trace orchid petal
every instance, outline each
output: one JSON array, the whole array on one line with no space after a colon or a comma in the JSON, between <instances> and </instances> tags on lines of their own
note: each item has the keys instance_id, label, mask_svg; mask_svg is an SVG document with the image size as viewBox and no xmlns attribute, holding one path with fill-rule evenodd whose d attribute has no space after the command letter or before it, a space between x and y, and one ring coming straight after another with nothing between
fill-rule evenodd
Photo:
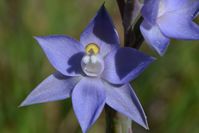
<instances>
[{"instance_id":1,"label":"orchid petal","mask_svg":"<svg viewBox=\"0 0 199 133\"><path fill-rule=\"evenodd\" d=\"M181 9L178 10L165 13L165 14L158 18L157 22L159 26L162 33L169 37L177 39L192 40L198 40L199 38L199 27L196 23L192 22L192 20L195 16L197 13L199 9L199 0L191 5L189 5L189 7Z\"/></svg>"},{"instance_id":2,"label":"orchid petal","mask_svg":"<svg viewBox=\"0 0 199 133\"><path fill-rule=\"evenodd\" d=\"M118 86L118 87L112 85L106 84L106 95L107 93L106 99L106 103L111 107L117 111L128 117L140 125L147 129L148 129L148 126L146 116L142 107L135 93L129 84L126 84L122 86Z\"/></svg>"},{"instance_id":3,"label":"orchid petal","mask_svg":"<svg viewBox=\"0 0 199 133\"><path fill-rule=\"evenodd\" d=\"M80 79L80 77L76 77L72 78L73 77L68 77L64 76L59 73L53 73L55 74L51 75L47 78L32 91L28 96L21 104L20 106L24 106L41 103L54 101L61 100L68 98L71 94L71 92L74 87Z\"/></svg>"},{"instance_id":4,"label":"orchid petal","mask_svg":"<svg viewBox=\"0 0 199 133\"><path fill-rule=\"evenodd\" d=\"M158 54L162 56L163 54L164 56L165 51L166 51L169 44L169 38L168 38L164 35L163 35L159 29L160 28L156 25L151 25L145 21L140 25L140 28L141 32L145 39L145 40L150 47L155 50Z\"/></svg>"},{"instance_id":5,"label":"orchid petal","mask_svg":"<svg viewBox=\"0 0 199 133\"><path fill-rule=\"evenodd\" d=\"M158 13L159 4L160 0L145 0L144 3L144 5L141 11L142 15L146 21L147 21L152 24L156 24L155 23Z\"/></svg>"},{"instance_id":6,"label":"orchid petal","mask_svg":"<svg viewBox=\"0 0 199 133\"><path fill-rule=\"evenodd\" d=\"M186 9L184 8L189 8L191 4L192 5L196 3L195 2L198 0L161 0L160 2L163 7L163 8L165 11L166 12L174 11L179 10Z\"/></svg>"},{"instance_id":7,"label":"orchid petal","mask_svg":"<svg viewBox=\"0 0 199 133\"><path fill-rule=\"evenodd\" d=\"M96 43L100 48L100 54L105 55L113 48L111 47L119 47L119 39L118 34L113 24L111 19L104 6L103 4L102 6L99 10L97 14L91 21L81 35L80 40L80 41L84 46L85 48L88 44L92 43Z\"/></svg>"},{"instance_id":8,"label":"orchid petal","mask_svg":"<svg viewBox=\"0 0 199 133\"><path fill-rule=\"evenodd\" d=\"M83 133L87 132L88 128L93 125L94 122L96 121L100 114L104 106L105 102L105 93L104 86L101 80L100 79L88 78L85 77L77 84L72 93L72 101L74 110L78 120L82 129Z\"/></svg>"},{"instance_id":9,"label":"orchid petal","mask_svg":"<svg viewBox=\"0 0 199 133\"><path fill-rule=\"evenodd\" d=\"M81 44L77 41L67 36L61 35L53 35L55 36L36 37L35 38L38 42L44 51L48 58L50 62L58 71L67 76L75 76L80 75L81 71L81 66L80 64L84 49Z\"/></svg>"},{"instance_id":10,"label":"orchid petal","mask_svg":"<svg viewBox=\"0 0 199 133\"><path fill-rule=\"evenodd\" d=\"M105 59L105 65L104 63L105 68L102 74L102 78L114 84L123 84L128 82L134 79L155 59L142 53L132 48L119 48L121 49L117 49L108 54Z\"/></svg>"}]
</instances>

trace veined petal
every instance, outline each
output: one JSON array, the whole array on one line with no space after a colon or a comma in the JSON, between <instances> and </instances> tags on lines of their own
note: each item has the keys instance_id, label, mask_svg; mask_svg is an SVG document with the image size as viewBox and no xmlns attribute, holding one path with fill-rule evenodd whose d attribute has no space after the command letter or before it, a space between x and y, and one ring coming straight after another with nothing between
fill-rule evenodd
<instances>
[{"instance_id":1,"label":"veined petal","mask_svg":"<svg viewBox=\"0 0 199 133\"><path fill-rule=\"evenodd\" d=\"M151 25L145 21L140 25L140 28L141 32L144 37L145 40L150 47L155 50L158 54L162 56L163 54L164 56L165 51L166 51L169 44L170 39L166 37L166 36L162 34L158 26L156 25Z\"/></svg>"},{"instance_id":2,"label":"veined petal","mask_svg":"<svg viewBox=\"0 0 199 133\"><path fill-rule=\"evenodd\" d=\"M73 77L68 77L64 76L59 73L53 73L55 74L51 75L47 78L33 90L21 104L20 106L24 106L41 103L54 101L61 100L68 98L71 94L71 92L74 87L80 79L80 77L76 77L72 78Z\"/></svg>"},{"instance_id":3,"label":"veined petal","mask_svg":"<svg viewBox=\"0 0 199 133\"><path fill-rule=\"evenodd\" d=\"M185 8L170 12L165 13L165 14L158 18L157 22L160 28L161 32L165 34L166 36L177 39L194 40L198 40L199 38L199 27L196 23L192 22L192 20L195 16L197 13L199 9L199 1L198 1L189 6L189 8Z\"/></svg>"},{"instance_id":4,"label":"veined petal","mask_svg":"<svg viewBox=\"0 0 199 133\"><path fill-rule=\"evenodd\" d=\"M191 7L189 6L194 4L196 4L194 3L198 0L161 0L161 4L165 10L165 12L176 11L177 10L181 10L187 8Z\"/></svg>"},{"instance_id":5,"label":"veined petal","mask_svg":"<svg viewBox=\"0 0 199 133\"><path fill-rule=\"evenodd\" d=\"M118 34L113 24L111 19L104 6L103 4L102 6L99 10L96 15L91 21L81 35L80 40L81 43L86 47L87 44L91 43L95 43L100 46L101 51L100 49L100 54L105 55L110 51L112 47L119 47L119 39Z\"/></svg>"},{"instance_id":6,"label":"veined petal","mask_svg":"<svg viewBox=\"0 0 199 133\"><path fill-rule=\"evenodd\" d=\"M148 129L147 119L142 107L135 93L129 84L126 84L122 86L117 86L109 85L107 82L106 87L106 103L111 107L117 111L128 117L140 125L147 129Z\"/></svg>"},{"instance_id":7,"label":"veined petal","mask_svg":"<svg viewBox=\"0 0 199 133\"><path fill-rule=\"evenodd\" d=\"M84 49L81 44L77 41L67 36L61 35L52 35L54 36L36 37L35 38L38 42L47 56L50 62L58 71L67 76L73 76L80 75L81 71L81 64L80 66L81 58L82 58L84 54L83 53Z\"/></svg>"},{"instance_id":8,"label":"veined petal","mask_svg":"<svg viewBox=\"0 0 199 133\"><path fill-rule=\"evenodd\" d=\"M144 16L145 21L147 21L152 24L155 24L156 19L158 14L159 8L159 6L160 0L145 0L144 3L144 5L141 11L143 18Z\"/></svg>"},{"instance_id":9,"label":"veined petal","mask_svg":"<svg viewBox=\"0 0 199 133\"><path fill-rule=\"evenodd\" d=\"M125 48L120 48L115 50L110 53L105 57L104 66L104 70L102 74L102 78L114 84L123 84L128 82L134 79L155 59L142 53L132 48L127 48L127 47Z\"/></svg>"},{"instance_id":10,"label":"veined petal","mask_svg":"<svg viewBox=\"0 0 199 133\"><path fill-rule=\"evenodd\" d=\"M78 120L82 129L83 133L86 133L89 127L92 126L99 116L104 106L105 102L105 93L104 86L101 80L96 78L89 78L85 77L76 85L72 93L72 101L74 110Z\"/></svg>"}]
</instances>

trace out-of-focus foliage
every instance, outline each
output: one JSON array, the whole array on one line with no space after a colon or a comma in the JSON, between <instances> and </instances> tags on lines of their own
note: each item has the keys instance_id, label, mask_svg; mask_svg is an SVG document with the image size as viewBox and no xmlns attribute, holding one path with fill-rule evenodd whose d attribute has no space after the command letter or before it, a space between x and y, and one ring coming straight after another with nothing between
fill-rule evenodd
<instances>
[{"instance_id":1,"label":"out-of-focus foliage","mask_svg":"<svg viewBox=\"0 0 199 133\"><path fill-rule=\"evenodd\" d=\"M100 0L96 1L90 0L30 0L0 0L0 133L53 133L57 132L64 133L79 133L80 129L71 107L71 101L69 100L30 106L22 108L18 108L18 106L31 90L46 77L54 71L54 70L47 60L44 54L32 36L40 35L59 34L66 34L74 37L78 39L81 32L104 1ZM148 117L150 127L150 131L146 131L133 123L134 133L174 133L178 132L183 133L199 133L199 70L199 41L172 41L171 45L164 57L160 58L150 66L139 78L134 81L134 88L138 95ZM122 31L120 18L117 6L114 0L106 1L106 6L111 13L117 28L122 36ZM105 131L105 126L104 113L90 131L92 133L101 133ZM141 50L154 55L144 43Z\"/></svg>"}]
</instances>

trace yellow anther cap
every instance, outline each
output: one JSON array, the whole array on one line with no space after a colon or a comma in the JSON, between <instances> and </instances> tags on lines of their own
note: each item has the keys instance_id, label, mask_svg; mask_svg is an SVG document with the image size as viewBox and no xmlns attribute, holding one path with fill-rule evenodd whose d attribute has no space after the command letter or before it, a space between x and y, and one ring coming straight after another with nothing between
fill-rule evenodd
<instances>
[{"instance_id":1,"label":"yellow anther cap","mask_svg":"<svg viewBox=\"0 0 199 133\"><path fill-rule=\"evenodd\" d=\"M89 44L85 47L85 50L88 55L89 54L95 54L95 55L99 53L100 49L96 44L92 43L91 43Z\"/></svg>"}]
</instances>

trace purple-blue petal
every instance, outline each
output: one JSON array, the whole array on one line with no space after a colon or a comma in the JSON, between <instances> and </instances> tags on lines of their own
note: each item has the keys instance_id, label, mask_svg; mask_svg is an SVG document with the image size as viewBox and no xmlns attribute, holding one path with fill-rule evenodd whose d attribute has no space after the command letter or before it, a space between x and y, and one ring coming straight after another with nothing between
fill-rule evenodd
<instances>
[{"instance_id":1,"label":"purple-blue petal","mask_svg":"<svg viewBox=\"0 0 199 133\"><path fill-rule=\"evenodd\" d=\"M187 8L191 7L189 6L194 4L196 4L194 3L198 0L162 0L160 1L162 5L163 6L165 11L164 10L165 14L167 12L173 11L180 10Z\"/></svg>"},{"instance_id":2,"label":"purple-blue petal","mask_svg":"<svg viewBox=\"0 0 199 133\"><path fill-rule=\"evenodd\" d=\"M172 11L180 10L185 8L193 4L195 4L196 0L195 1L193 0L145 0L144 3L144 5L141 12L142 14L142 15L147 22L151 24L155 24L158 17L159 17L165 13Z\"/></svg>"},{"instance_id":3,"label":"purple-blue petal","mask_svg":"<svg viewBox=\"0 0 199 133\"><path fill-rule=\"evenodd\" d=\"M92 126L99 116L102 111L103 108L105 103L105 93L104 86L101 80L99 79L84 77L75 87L72 93L72 98L73 108L75 112L77 118L79 122L82 129L83 133L86 133L88 129L91 125Z\"/></svg>"},{"instance_id":4,"label":"purple-blue petal","mask_svg":"<svg viewBox=\"0 0 199 133\"><path fill-rule=\"evenodd\" d=\"M114 84L123 84L128 82L131 80L135 79L153 60L154 62L154 58L146 55L143 53L136 50L132 48L120 48L118 49L117 49L108 54L105 59L104 70L102 74L102 78Z\"/></svg>"},{"instance_id":5,"label":"purple-blue petal","mask_svg":"<svg viewBox=\"0 0 199 133\"><path fill-rule=\"evenodd\" d=\"M41 103L54 101L61 100L68 98L71 94L71 92L75 85L79 82L80 78L81 77L73 77L75 78L63 76L62 74L58 73L53 73L55 74L51 75L47 78L34 89L21 104L20 106L24 106Z\"/></svg>"},{"instance_id":6,"label":"purple-blue petal","mask_svg":"<svg viewBox=\"0 0 199 133\"><path fill-rule=\"evenodd\" d=\"M187 7L187 6L181 9L173 11L168 12L158 18L157 22L160 28L161 32L165 34L166 36L177 39L192 40L198 40L199 38L199 25L198 25L191 20L194 18L198 11L199 7L199 1L195 2L196 3L193 3Z\"/></svg>"},{"instance_id":7,"label":"purple-blue petal","mask_svg":"<svg viewBox=\"0 0 199 133\"><path fill-rule=\"evenodd\" d=\"M164 34L162 34L158 26L156 25L151 25L145 21L140 25L140 29L143 36L148 45L153 49L160 55L164 55L165 51L166 51L170 41L169 37L168 39Z\"/></svg>"},{"instance_id":8,"label":"purple-blue petal","mask_svg":"<svg viewBox=\"0 0 199 133\"><path fill-rule=\"evenodd\" d=\"M83 52L84 50L83 46L77 41L67 36L61 35L52 35L54 36L36 37L35 38L38 42L42 48L51 64L53 65L56 70L67 76L75 76L80 75L81 71L81 67L80 63L81 59L84 54Z\"/></svg>"},{"instance_id":9,"label":"purple-blue petal","mask_svg":"<svg viewBox=\"0 0 199 133\"><path fill-rule=\"evenodd\" d=\"M126 84L122 86L117 86L117 87L112 85L106 84L106 104L107 104L114 109L119 112L128 117L140 125L147 129L148 129L147 119L143 109L135 93L129 84Z\"/></svg>"},{"instance_id":10,"label":"purple-blue petal","mask_svg":"<svg viewBox=\"0 0 199 133\"><path fill-rule=\"evenodd\" d=\"M119 43L120 45L118 34L115 28L111 19L104 6L103 4L102 6L99 10L96 15L91 21L85 29L81 35L80 40L81 43L85 46L90 43L96 43L100 48L100 54L105 55L113 48L111 47L119 47Z\"/></svg>"},{"instance_id":11,"label":"purple-blue petal","mask_svg":"<svg viewBox=\"0 0 199 133\"><path fill-rule=\"evenodd\" d=\"M145 0L144 3L144 5L141 11L142 15L146 21L147 21L152 24L155 24L158 13L159 5L160 0Z\"/></svg>"}]
</instances>

